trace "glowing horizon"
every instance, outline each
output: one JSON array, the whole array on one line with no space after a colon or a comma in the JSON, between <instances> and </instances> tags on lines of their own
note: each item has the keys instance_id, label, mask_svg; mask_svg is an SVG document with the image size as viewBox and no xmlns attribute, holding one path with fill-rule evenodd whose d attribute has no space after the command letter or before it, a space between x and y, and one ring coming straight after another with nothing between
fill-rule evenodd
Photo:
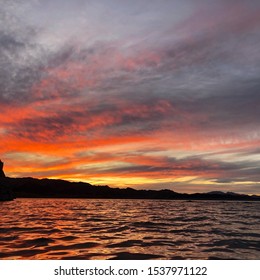
<instances>
[{"instance_id":1,"label":"glowing horizon","mask_svg":"<svg viewBox=\"0 0 260 280\"><path fill-rule=\"evenodd\" d=\"M156 189L168 188L178 192L227 191L252 194L259 194L260 178L260 78L260 6L259 1L238 0L234 1L213 0L177 1L127 1L111 0L108 5L107 1L58 0L52 1L30 0L25 2L1 0L0 21L0 63L1 67L0 88L0 157L5 163L5 174L10 177L22 177L53 178L87 182L98 185Z\"/></svg>"}]
</instances>

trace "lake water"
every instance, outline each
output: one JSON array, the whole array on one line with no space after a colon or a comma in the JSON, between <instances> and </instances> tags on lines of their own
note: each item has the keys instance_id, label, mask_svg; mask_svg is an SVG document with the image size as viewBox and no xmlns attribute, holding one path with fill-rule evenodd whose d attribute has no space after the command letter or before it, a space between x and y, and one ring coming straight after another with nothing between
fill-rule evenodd
<instances>
[{"instance_id":1,"label":"lake water","mask_svg":"<svg viewBox=\"0 0 260 280\"><path fill-rule=\"evenodd\" d=\"M260 202L248 202L191 201L129 200L73 199L17 199L9 202L0 202L0 259L138 259L260 259Z\"/></svg>"}]
</instances>

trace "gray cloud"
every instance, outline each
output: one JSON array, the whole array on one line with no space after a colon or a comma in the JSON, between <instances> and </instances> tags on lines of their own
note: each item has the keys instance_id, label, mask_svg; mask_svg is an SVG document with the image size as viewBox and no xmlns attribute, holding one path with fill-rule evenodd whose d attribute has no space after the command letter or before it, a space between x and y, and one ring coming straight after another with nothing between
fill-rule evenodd
<instances>
[{"instance_id":1,"label":"gray cloud","mask_svg":"<svg viewBox=\"0 0 260 280\"><path fill-rule=\"evenodd\" d=\"M0 90L0 102L16 102L18 101L22 103L31 98L30 93L30 89L33 84L41 75L40 70L43 66L42 58L44 57L44 51L40 45L36 41L37 30L33 27L27 24L24 18L22 18L27 6L30 2L27 3L22 0L18 5L17 1L2 1L1 5L0 20Z\"/></svg>"}]
</instances>

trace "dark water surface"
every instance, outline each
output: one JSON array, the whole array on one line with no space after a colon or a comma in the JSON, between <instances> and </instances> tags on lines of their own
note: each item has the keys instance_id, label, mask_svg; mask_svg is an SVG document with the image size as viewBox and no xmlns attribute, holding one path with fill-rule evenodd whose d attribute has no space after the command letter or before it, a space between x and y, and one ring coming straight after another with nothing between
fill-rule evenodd
<instances>
[{"instance_id":1,"label":"dark water surface","mask_svg":"<svg viewBox=\"0 0 260 280\"><path fill-rule=\"evenodd\" d=\"M260 202L247 202L229 201L225 202L213 201L191 201L126 200L75 199L18 199L10 202L0 202L0 259L153 259L260 259Z\"/></svg>"}]
</instances>

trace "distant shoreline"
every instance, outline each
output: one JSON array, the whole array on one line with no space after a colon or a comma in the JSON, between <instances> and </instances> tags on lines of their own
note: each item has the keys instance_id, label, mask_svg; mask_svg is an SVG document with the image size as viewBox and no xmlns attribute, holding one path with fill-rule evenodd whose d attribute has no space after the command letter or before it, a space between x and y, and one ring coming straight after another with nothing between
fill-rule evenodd
<instances>
[{"instance_id":1,"label":"distant shoreline","mask_svg":"<svg viewBox=\"0 0 260 280\"><path fill-rule=\"evenodd\" d=\"M137 200L158 201L183 201L188 203L192 203L198 201L203 201L208 202L206 201L219 202L224 202L222 203L229 202L235 202L233 201L240 202L260 202L260 199L251 199L246 200L242 199L239 200L233 199L188 199L190 200L184 199L167 199L145 198L94 198L70 197L17 197L14 199L22 199L27 200L25 199L32 200L30 199L37 200L46 199L46 200L50 199L59 200L132 200L130 201L134 200L139 201ZM1 203L1 199L0 201Z\"/></svg>"},{"instance_id":2,"label":"distant shoreline","mask_svg":"<svg viewBox=\"0 0 260 280\"><path fill-rule=\"evenodd\" d=\"M12 192L14 198L61 198L92 199L139 199L162 200L184 200L188 201L201 200L216 200L227 201L231 200L238 201L260 201L260 196L240 194L229 192L226 193L217 191L206 193L196 193L190 194L182 193L178 193L168 189L156 190L138 190L131 188L112 188L108 186L97 186L82 182L70 182L65 180L51 179L21 178L12 178L6 177L0 179L0 188L3 192L8 190Z\"/></svg>"}]
</instances>

